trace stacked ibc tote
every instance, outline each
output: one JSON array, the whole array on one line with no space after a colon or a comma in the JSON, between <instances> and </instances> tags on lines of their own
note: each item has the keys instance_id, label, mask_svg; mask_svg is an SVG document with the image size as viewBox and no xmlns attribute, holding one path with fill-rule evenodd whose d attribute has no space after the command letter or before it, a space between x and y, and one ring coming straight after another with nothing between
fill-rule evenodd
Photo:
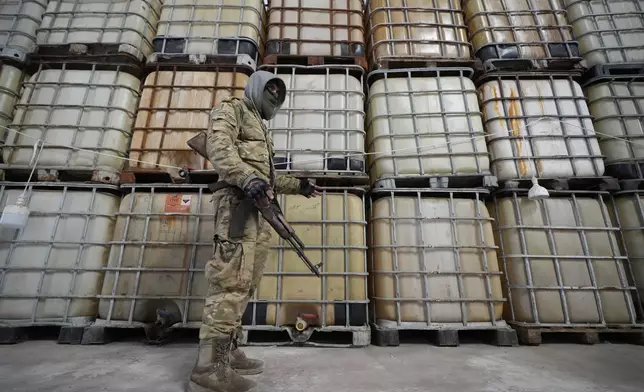
<instances>
[{"instance_id":1,"label":"stacked ibc tote","mask_svg":"<svg viewBox=\"0 0 644 392\"><path fill-rule=\"evenodd\" d=\"M89 2L78 0L3 1L1 10L4 31L2 81L11 81L12 66L24 70L24 81L9 130L4 129L2 163L2 207L23 205L30 210L25 226L2 227L2 260L0 264L0 323L6 326L0 333L4 342L16 341L25 330L20 327L37 325L60 326L59 342L80 343L85 327L96 319L98 301L120 199L117 185L128 147L139 96L141 61L149 54L161 4L159 0Z\"/></svg>"},{"instance_id":2,"label":"stacked ibc tote","mask_svg":"<svg viewBox=\"0 0 644 392\"><path fill-rule=\"evenodd\" d=\"M118 212L98 308L98 320L84 335L85 342L101 343L110 337L105 334L113 327L153 326L159 313L164 324L157 328L145 328L148 340L158 343L167 337L167 327L196 327L200 325L207 287L204 272L205 263L212 257L215 212L207 184L217 179L210 162L193 152L186 143L189 139L208 129L211 109L229 96L241 97L249 76L256 68L263 42L264 7L261 0L231 1L196 0L192 1L165 0L159 9L159 17L154 34L150 39L150 52L146 59L142 81L141 96L133 123L128 160L120 177L121 189L124 195Z\"/></svg>"},{"instance_id":3,"label":"stacked ibc tote","mask_svg":"<svg viewBox=\"0 0 644 392\"><path fill-rule=\"evenodd\" d=\"M211 109L228 96L242 97L249 76L259 68L276 73L287 85L286 101L274 119L268 122L276 153L274 160L279 173L316 179L326 189L321 197L310 200L298 195L278 196L286 217L305 244L307 256L315 263L322 262L322 279L312 275L288 244L273 232L266 271L242 319L245 330L242 342L259 344L269 339L284 343L326 340L323 333L340 332L340 341L353 346L369 345L370 335L367 319L365 190L351 185L365 183L364 162L364 95L360 62L363 56L346 56L346 40L352 37L358 50L364 51L361 2L351 1L348 9L317 1L286 2L272 1L267 10L261 0L196 0L192 1L166 0L162 7L156 36L152 41L154 53L147 58L147 70L133 132L128 166L120 178L125 195L120 207L99 307L99 319L85 334L85 341L103 342L106 327L136 325L149 319L160 306L179 316L174 327L199 327L207 287L203 267L211 257L215 214L207 184L216 180L211 164L190 150L185 142L208 128ZM327 66L324 61L335 54L337 61L351 64Z\"/></svg>"},{"instance_id":4,"label":"stacked ibc tote","mask_svg":"<svg viewBox=\"0 0 644 392\"><path fill-rule=\"evenodd\" d=\"M630 263L626 266L629 282L637 287L639 295L633 296L635 309L640 311L638 322L642 321L641 302L644 291L644 254L641 249L644 232L644 206L642 202L642 190L644 182L644 157L641 145L644 141L644 52L642 44L644 37L644 0L598 1L584 1L566 0L568 20L579 43L581 52L589 69L583 82L601 151L605 159L606 173L618 179L622 191L614 193L614 205L611 217L614 225L620 227L624 242L622 250ZM628 303L620 299L618 311L613 310L606 318L606 323L630 326L634 324L624 311L629 310ZM644 335L640 329L639 338L640 342L644 340ZM615 304L608 303L604 309ZM642 328L642 323L636 326Z\"/></svg>"},{"instance_id":5,"label":"stacked ibc tote","mask_svg":"<svg viewBox=\"0 0 644 392\"><path fill-rule=\"evenodd\" d=\"M472 46L468 41L464 10L459 1L406 1L370 0L367 5L367 28L371 71L368 77L367 141L368 171L371 182L369 221L369 265L374 343L378 345L398 345L400 330L429 331L439 345L451 346L459 344L459 336L472 331L481 337L490 336L497 345L506 346L516 345L516 335L502 318L504 299L499 268L492 231L492 219L485 204L485 199L498 182L490 170L490 159L485 141L484 122L476 92Z\"/></svg>"},{"instance_id":6,"label":"stacked ibc tote","mask_svg":"<svg viewBox=\"0 0 644 392\"><path fill-rule=\"evenodd\" d=\"M364 123L365 119L364 75L366 67L362 1L272 0L267 3L266 42L262 70L274 73L285 82L287 93L283 107L268 124L275 147L275 165L278 173L313 179L325 189L321 197L309 199L296 195L280 195L280 201L286 216L306 246L305 253L315 263L322 262L322 278L315 277L279 237L273 236L273 252L255 298L247 311L245 322L251 331L259 329L286 330L294 342L318 342L322 340L354 346L369 345L371 336L368 321L365 198L367 179L365 171Z\"/></svg>"},{"instance_id":7,"label":"stacked ibc tote","mask_svg":"<svg viewBox=\"0 0 644 392\"><path fill-rule=\"evenodd\" d=\"M485 1L474 0L464 2L470 37L476 55L483 63L484 73L477 81L491 159L491 171L498 178L500 187L491 198L488 208L494 221L495 236L508 304L503 317L517 330L520 343L540 344L543 333L567 332L587 343L598 342L599 333L615 331L634 333L641 340L641 306L633 280L632 270L622 239L614 202L608 191L620 189L614 178L607 176L599 140L612 144L616 125L625 120L607 93L598 107L596 85L590 86L591 110L579 82L583 69L582 54L592 66L603 51L611 56L624 52L622 48L615 49L616 37L632 33L631 24L607 13L634 7L637 2L575 1ZM602 114L615 119L611 131L601 122ZM608 3L620 3L613 9L608 8ZM579 41L575 41L571 21ZM604 156L611 152L604 147ZM623 138L618 145L625 146Z\"/></svg>"}]
</instances>

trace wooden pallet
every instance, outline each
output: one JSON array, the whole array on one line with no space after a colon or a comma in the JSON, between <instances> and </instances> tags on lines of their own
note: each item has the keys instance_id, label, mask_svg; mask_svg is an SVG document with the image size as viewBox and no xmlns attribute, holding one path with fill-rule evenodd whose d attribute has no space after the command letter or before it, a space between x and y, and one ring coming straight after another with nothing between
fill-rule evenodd
<instances>
[{"instance_id":1,"label":"wooden pallet","mask_svg":"<svg viewBox=\"0 0 644 392\"><path fill-rule=\"evenodd\" d=\"M367 62L365 57L361 56L312 56L292 55L274 54L265 56L262 63L270 65L298 65L305 66L328 65L357 65L366 70L367 68Z\"/></svg>"},{"instance_id":2,"label":"wooden pallet","mask_svg":"<svg viewBox=\"0 0 644 392\"><path fill-rule=\"evenodd\" d=\"M489 328L478 328L472 329L451 327L447 326L445 328L413 329L384 328L373 324L372 329L373 334L372 339L374 345L381 346L398 346L402 340L404 342L432 342L438 346L444 346L455 347L461 345L461 340L487 343L502 347L509 347L518 346L518 342L516 332L507 326L500 327L491 325Z\"/></svg>"},{"instance_id":3,"label":"wooden pallet","mask_svg":"<svg viewBox=\"0 0 644 392\"><path fill-rule=\"evenodd\" d=\"M56 339L61 344L81 344L82 338L86 326L36 326L4 326L0 327L0 345L5 344L14 344L34 339L40 339L47 338Z\"/></svg>"},{"instance_id":4,"label":"wooden pallet","mask_svg":"<svg viewBox=\"0 0 644 392\"><path fill-rule=\"evenodd\" d=\"M36 169L34 176L30 181L47 182L76 182L119 185L120 178L119 173L115 170L69 169L44 169ZM0 165L2 172L2 181L23 182L29 180L32 169L27 167L18 167L11 165Z\"/></svg>"},{"instance_id":5,"label":"wooden pallet","mask_svg":"<svg viewBox=\"0 0 644 392\"><path fill-rule=\"evenodd\" d=\"M549 190L571 190L584 191L588 190L599 191L620 191L619 181L612 177L604 176L602 177L581 177L559 178L538 178L538 184ZM529 190L533 185L531 179L522 179L518 180L510 180L500 181L499 193L508 190Z\"/></svg>"},{"instance_id":6,"label":"wooden pallet","mask_svg":"<svg viewBox=\"0 0 644 392\"><path fill-rule=\"evenodd\" d=\"M557 334L567 342L592 345L600 343L600 338L604 338L608 340L620 340L639 345L644 345L644 328L632 328L628 327L622 328L615 328L599 327L595 328L589 327L530 327L513 325L512 327L516 330L518 338L520 344L536 346L542 344L544 334L551 335Z\"/></svg>"}]
</instances>

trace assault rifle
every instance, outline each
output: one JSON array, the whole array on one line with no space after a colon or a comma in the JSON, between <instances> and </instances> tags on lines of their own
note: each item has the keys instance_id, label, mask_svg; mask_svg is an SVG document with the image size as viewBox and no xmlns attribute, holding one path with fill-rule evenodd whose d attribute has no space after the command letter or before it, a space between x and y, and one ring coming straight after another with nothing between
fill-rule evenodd
<instances>
[{"instance_id":1,"label":"assault rifle","mask_svg":"<svg viewBox=\"0 0 644 392\"><path fill-rule=\"evenodd\" d=\"M273 192L269 190L266 197L256 200L252 200L254 207L261 213L264 218L273 228L291 247L308 267L316 276L321 277L319 269L323 263L315 265L308 259L304 252L304 245L291 226L286 220L279 204L275 198ZM199 134L187 141L189 147L203 157L208 160L208 156L206 146L207 137L205 133L201 132ZM210 190L214 189L209 186Z\"/></svg>"}]
</instances>

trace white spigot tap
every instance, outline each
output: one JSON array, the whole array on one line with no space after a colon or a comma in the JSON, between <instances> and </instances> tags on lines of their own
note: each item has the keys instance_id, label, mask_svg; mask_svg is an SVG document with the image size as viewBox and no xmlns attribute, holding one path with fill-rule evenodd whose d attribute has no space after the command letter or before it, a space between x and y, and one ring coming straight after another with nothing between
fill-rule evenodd
<instances>
[{"instance_id":1,"label":"white spigot tap","mask_svg":"<svg viewBox=\"0 0 644 392\"><path fill-rule=\"evenodd\" d=\"M533 201L545 199L549 197L549 193L547 189L540 185L539 185L538 181L536 177L532 177L532 184L533 184L529 191L528 196L529 200L535 200Z\"/></svg>"},{"instance_id":2,"label":"white spigot tap","mask_svg":"<svg viewBox=\"0 0 644 392\"><path fill-rule=\"evenodd\" d=\"M7 205L3 210L2 215L0 218L0 226L5 228L16 229L21 229L25 227L30 213L29 209L26 205L26 200L24 192L18 198L15 204L11 205Z\"/></svg>"}]
</instances>

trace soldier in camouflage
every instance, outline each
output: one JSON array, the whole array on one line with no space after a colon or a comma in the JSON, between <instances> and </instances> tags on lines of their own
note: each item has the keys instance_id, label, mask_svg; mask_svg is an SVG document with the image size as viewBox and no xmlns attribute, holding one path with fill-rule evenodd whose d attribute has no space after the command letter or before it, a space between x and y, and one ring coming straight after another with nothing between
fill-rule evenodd
<instances>
[{"instance_id":1,"label":"soldier in camouflage","mask_svg":"<svg viewBox=\"0 0 644 392\"><path fill-rule=\"evenodd\" d=\"M245 89L245 98L231 97L221 102L211 113L211 120L207 135L207 151L209 159L219 176L219 182L214 185L225 184L213 193L215 216L214 257L206 263L205 273L208 284L201 329L198 358L190 378L189 391L245 392L255 390L257 383L241 376L262 373L263 363L259 360L247 358L238 346L238 340L242 333L241 318L261 279L266 263L272 229L256 209L244 217L243 229L233 234L231 229L236 211L244 198L258 198L266 196L266 190L273 189L276 193L297 194L312 197L319 195L320 189L310 181L288 176L276 176L273 165L274 145L262 120L271 120L284 101L286 92L285 83L270 72L258 71L252 74Z\"/></svg>"}]
</instances>

